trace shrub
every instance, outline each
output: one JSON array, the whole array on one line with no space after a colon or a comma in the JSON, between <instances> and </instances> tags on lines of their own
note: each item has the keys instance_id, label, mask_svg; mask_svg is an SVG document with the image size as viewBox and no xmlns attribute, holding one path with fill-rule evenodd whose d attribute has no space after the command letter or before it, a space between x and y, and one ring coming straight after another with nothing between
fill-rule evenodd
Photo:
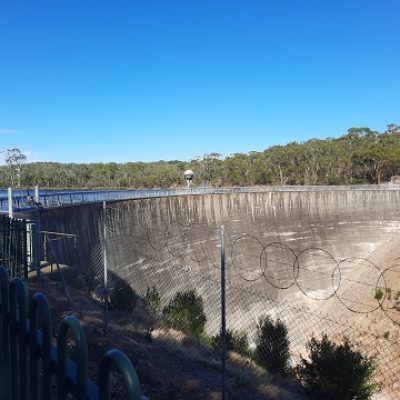
<instances>
[{"instance_id":1,"label":"shrub","mask_svg":"<svg viewBox=\"0 0 400 400\"><path fill-rule=\"evenodd\" d=\"M145 298L146 303L152 315L158 315L160 311L161 307L161 297L156 287L152 285L152 288L148 287L147 292Z\"/></svg>"},{"instance_id":2,"label":"shrub","mask_svg":"<svg viewBox=\"0 0 400 400\"><path fill-rule=\"evenodd\" d=\"M384 293L380 288L376 290L375 296L374 296L376 300L380 301L383 297Z\"/></svg>"},{"instance_id":3,"label":"shrub","mask_svg":"<svg viewBox=\"0 0 400 400\"><path fill-rule=\"evenodd\" d=\"M111 305L116 308L122 311L132 311L135 307L138 297L132 288L127 284L121 281L119 281L111 288L109 296Z\"/></svg>"},{"instance_id":4,"label":"shrub","mask_svg":"<svg viewBox=\"0 0 400 400\"><path fill-rule=\"evenodd\" d=\"M388 339L390 335L390 331L386 331L383 336L385 339Z\"/></svg>"},{"instance_id":5,"label":"shrub","mask_svg":"<svg viewBox=\"0 0 400 400\"><path fill-rule=\"evenodd\" d=\"M297 368L298 376L302 383L307 393L314 399L334 400L338 399L345 400L366 400L371 398L372 394L378 390L378 385L371 380L376 367L373 359L365 357L358 351L352 349L348 339L345 339L343 343L338 345L331 342L325 334L320 341L314 338L309 342L310 360L301 359L301 363Z\"/></svg>"},{"instance_id":6,"label":"shrub","mask_svg":"<svg viewBox=\"0 0 400 400\"><path fill-rule=\"evenodd\" d=\"M174 298L169 303L168 307L164 308L163 312L167 320L171 325L173 327L184 332L196 336L198 339L204 331L206 317L203 308L203 301L200 295L199 297L193 289L185 292L178 292Z\"/></svg>"},{"instance_id":7,"label":"shrub","mask_svg":"<svg viewBox=\"0 0 400 400\"><path fill-rule=\"evenodd\" d=\"M231 351L247 356L249 355L249 344L247 334L243 332L238 332L232 331L228 329L226 332L226 350ZM217 353L221 352L222 348L222 337L221 332L219 334L213 337L211 343L213 350Z\"/></svg>"},{"instance_id":8,"label":"shrub","mask_svg":"<svg viewBox=\"0 0 400 400\"><path fill-rule=\"evenodd\" d=\"M279 373L286 376L289 366L289 357L290 359L289 348L290 342L288 338L288 334L287 329L284 323L278 319L275 323L267 316L264 320L260 320L258 329L257 346L254 354L254 358L257 363L272 373Z\"/></svg>"}]
</instances>

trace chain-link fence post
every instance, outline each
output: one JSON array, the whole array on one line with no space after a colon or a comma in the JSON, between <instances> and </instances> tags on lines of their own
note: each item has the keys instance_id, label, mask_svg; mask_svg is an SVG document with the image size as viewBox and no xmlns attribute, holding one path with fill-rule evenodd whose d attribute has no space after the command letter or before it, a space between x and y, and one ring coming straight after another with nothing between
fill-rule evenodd
<instances>
[{"instance_id":1,"label":"chain-link fence post","mask_svg":"<svg viewBox=\"0 0 400 400\"><path fill-rule=\"evenodd\" d=\"M13 217L13 197L12 188L10 187L7 192L8 194L8 215L11 220Z\"/></svg>"},{"instance_id":2,"label":"chain-link fence post","mask_svg":"<svg viewBox=\"0 0 400 400\"><path fill-rule=\"evenodd\" d=\"M32 231L33 235L32 240L33 256L33 260L34 270L36 271L37 281L40 288L41 283L41 279L40 272L42 256L41 235L41 212L40 207L35 207L34 218L33 230Z\"/></svg>"},{"instance_id":3,"label":"chain-link fence post","mask_svg":"<svg viewBox=\"0 0 400 400\"><path fill-rule=\"evenodd\" d=\"M103 257L103 282L104 312L104 324L105 334L108 335L108 276L107 253L107 204L104 200L102 204L103 205L102 209L103 219L103 241L102 245Z\"/></svg>"},{"instance_id":4,"label":"chain-link fence post","mask_svg":"<svg viewBox=\"0 0 400 400\"><path fill-rule=\"evenodd\" d=\"M224 226L221 226L221 263L221 342L221 356L222 378L222 400L226 400L226 301L225 294L226 296L225 288L226 284L225 279L225 230Z\"/></svg>"},{"instance_id":5,"label":"chain-link fence post","mask_svg":"<svg viewBox=\"0 0 400 400\"><path fill-rule=\"evenodd\" d=\"M37 184L34 188L34 200L36 204L38 204L40 200L39 193L39 187Z\"/></svg>"}]
</instances>

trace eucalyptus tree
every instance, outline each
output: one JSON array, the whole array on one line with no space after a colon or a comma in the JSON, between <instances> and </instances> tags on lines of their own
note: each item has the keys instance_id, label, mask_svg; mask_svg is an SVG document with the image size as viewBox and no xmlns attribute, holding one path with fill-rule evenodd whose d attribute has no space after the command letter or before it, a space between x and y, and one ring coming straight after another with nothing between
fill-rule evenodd
<instances>
[{"instance_id":1,"label":"eucalyptus tree","mask_svg":"<svg viewBox=\"0 0 400 400\"><path fill-rule=\"evenodd\" d=\"M17 187L20 188L21 186L21 177L22 165L27 159L26 155L18 148L7 149L5 157L5 161L9 169L9 174L11 186L14 186L14 177L16 174L17 183Z\"/></svg>"}]
</instances>

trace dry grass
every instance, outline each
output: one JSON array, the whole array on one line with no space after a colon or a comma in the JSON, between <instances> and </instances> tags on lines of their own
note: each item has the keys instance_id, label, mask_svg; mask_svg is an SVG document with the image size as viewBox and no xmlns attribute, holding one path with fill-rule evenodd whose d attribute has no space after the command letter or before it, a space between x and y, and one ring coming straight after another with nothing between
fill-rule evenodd
<instances>
[{"instance_id":1,"label":"dry grass","mask_svg":"<svg viewBox=\"0 0 400 400\"><path fill-rule=\"evenodd\" d=\"M152 400L163 399L191 399L196 400L204 399L221 400L221 375L220 362L209 347L179 331L164 326L153 319L141 301L132 313L126 313L114 309L109 312L110 321L108 336L104 334L103 311L102 304L85 292L82 277L75 273L68 272L67 283L71 298L70 310L67 309L67 304L61 284L56 275L50 276L49 271L44 270L41 289L48 298L51 306L55 333L63 316L73 315L80 319L88 338L89 354L89 375L95 382L98 366L102 355L111 348L119 348L127 354L136 368L144 394ZM227 383L229 400L252 400L305 399L300 395L301 389L293 380L268 374L247 358L231 352L227 366ZM30 285L32 290L38 290L38 284L33 280ZM119 398L124 398L121 389Z\"/></svg>"}]
</instances>

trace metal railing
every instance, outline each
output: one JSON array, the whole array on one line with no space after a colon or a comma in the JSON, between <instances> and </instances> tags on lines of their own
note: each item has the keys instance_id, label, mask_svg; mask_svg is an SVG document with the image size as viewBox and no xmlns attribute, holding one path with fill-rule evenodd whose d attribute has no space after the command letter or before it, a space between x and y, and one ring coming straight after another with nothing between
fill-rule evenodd
<instances>
[{"instance_id":1,"label":"metal railing","mask_svg":"<svg viewBox=\"0 0 400 400\"><path fill-rule=\"evenodd\" d=\"M176 189L145 189L123 190L86 190L82 191L78 190L58 191L54 190L42 191L39 196L39 200L41 205L46 208L77 204L106 201L121 200L143 198L209 194L250 193L266 192L311 191L330 191L391 190L400 190L400 185L394 184L368 185L364 184L360 185L310 186L304 186L300 185L292 186L268 186L211 188L193 187L189 189L182 188ZM13 209L19 211L27 210L33 208L29 201L29 190L21 190L13 193ZM8 209L8 195L2 194L0 189L0 212L6 212Z\"/></svg>"},{"instance_id":2,"label":"metal railing","mask_svg":"<svg viewBox=\"0 0 400 400\"><path fill-rule=\"evenodd\" d=\"M111 398L110 378L111 368L116 369L120 374L125 387L126 399L131 400L141 400L140 384L135 369L125 354L118 350L110 350L103 356L98 372L99 387L88 378L88 350L85 334L78 320L70 316L64 318L59 326L57 346L52 345L52 323L49 305L45 296L37 292L28 303L28 289L24 282L18 277L9 282L6 270L0 265L0 368L1 398L5 400L32 400L56 398L60 400L65 399L70 395L79 400L105 400ZM77 352L77 359L76 363L67 357L67 349L68 333L72 334ZM57 394L52 383L55 379L57 389ZM38 328L40 319L41 330Z\"/></svg>"},{"instance_id":3,"label":"metal railing","mask_svg":"<svg viewBox=\"0 0 400 400\"><path fill-rule=\"evenodd\" d=\"M31 252L30 245L30 231L28 228L28 222L24 220L8 218L5 214L0 214L0 263L5 266L6 269L11 277L18 276L26 278L28 273L28 256Z\"/></svg>"}]
</instances>

